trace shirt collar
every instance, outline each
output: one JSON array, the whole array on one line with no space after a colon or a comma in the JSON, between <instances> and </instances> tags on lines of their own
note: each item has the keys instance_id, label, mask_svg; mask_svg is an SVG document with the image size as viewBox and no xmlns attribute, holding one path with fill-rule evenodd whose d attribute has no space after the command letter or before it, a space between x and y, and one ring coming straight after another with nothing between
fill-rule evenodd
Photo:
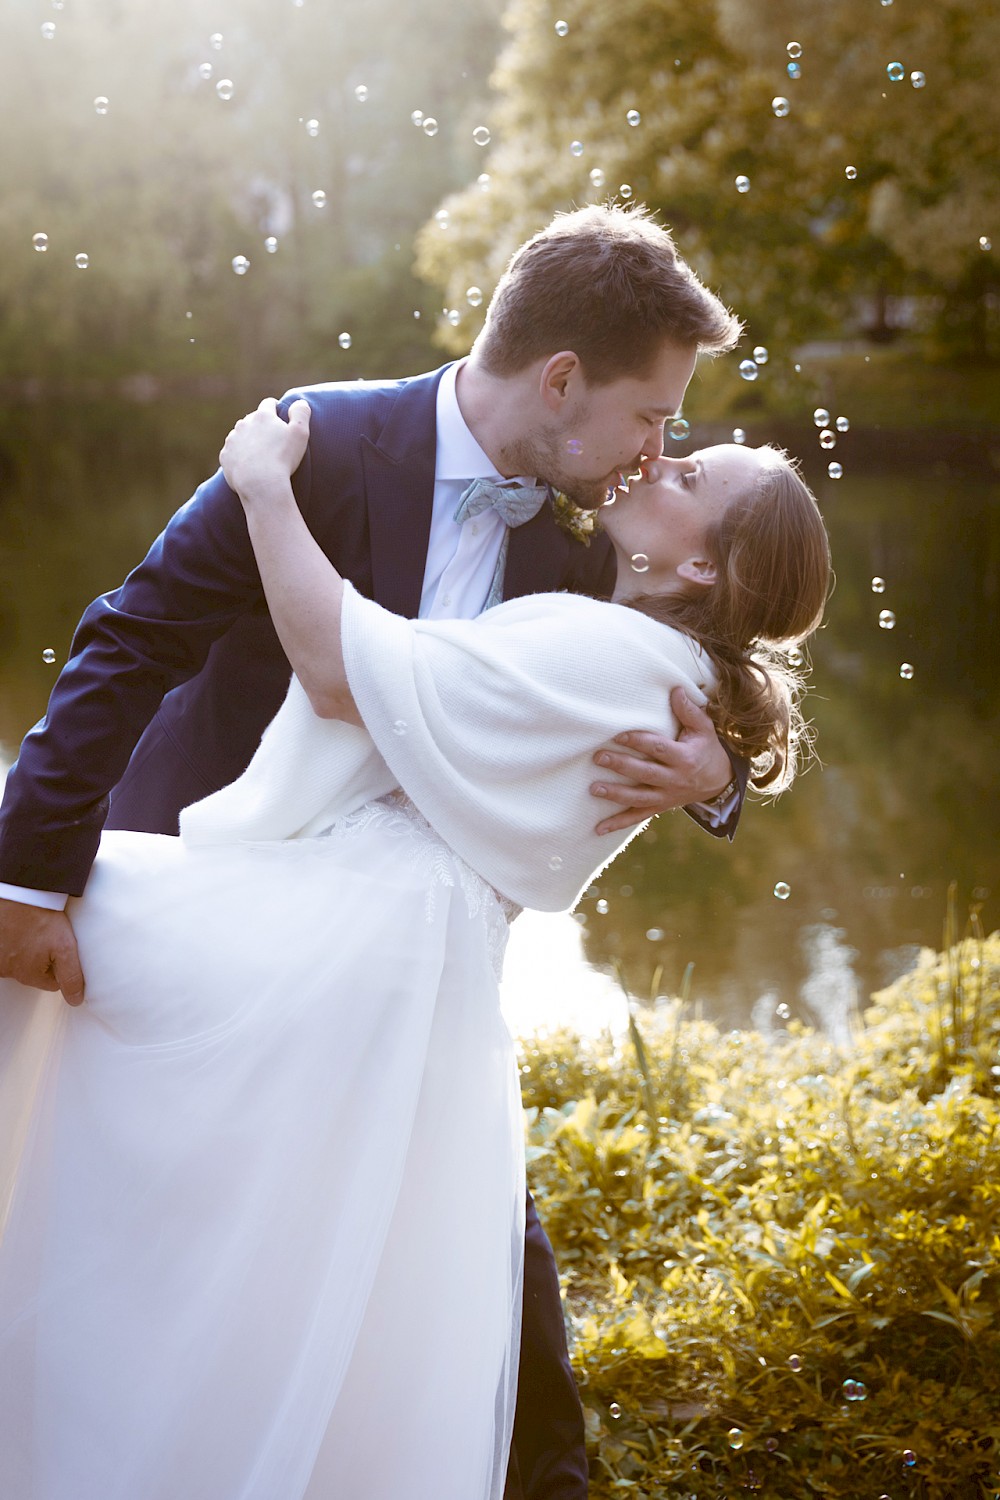
<instances>
[{"instance_id":1,"label":"shirt collar","mask_svg":"<svg viewBox=\"0 0 1000 1500\"><path fill-rule=\"evenodd\" d=\"M457 399L456 383L461 361L446 368L438 384L436 412L437 440L435 472L435 480L470 480L487 477L502 482L502 477L471 433L461 413Z\"/></svg>"}]
</instances>

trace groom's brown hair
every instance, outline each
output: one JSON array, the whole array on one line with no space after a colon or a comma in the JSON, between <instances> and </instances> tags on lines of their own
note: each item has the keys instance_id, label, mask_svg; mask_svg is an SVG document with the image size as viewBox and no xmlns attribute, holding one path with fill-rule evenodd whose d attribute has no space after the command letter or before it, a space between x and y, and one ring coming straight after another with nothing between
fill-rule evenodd
<instances>
[{"instance_id":1,"label":"groom's brown hair","mask_svg":"<svg viewBox=\"0 0 1000 1500\"><path fill-rule=\"evenodd\" d=\"M537 360L567 348L578 354L588 381L598 386L628 375L644 376L666 341L714 355L734 347L743 329L739 319L705 286L677 252L670 233L642 206L593 205L557 217L515 252L497 286L475 348L485 370L502 377L515 374Z\"/></svg>"}]
</instances>

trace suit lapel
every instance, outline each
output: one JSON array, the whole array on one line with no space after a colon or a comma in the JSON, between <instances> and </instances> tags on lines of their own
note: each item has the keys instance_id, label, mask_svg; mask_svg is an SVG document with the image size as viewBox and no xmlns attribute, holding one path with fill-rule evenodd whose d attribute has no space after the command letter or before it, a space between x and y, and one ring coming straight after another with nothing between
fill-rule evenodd
<instances>
[{"instance_id":1,"label":"suit lapel","mask_svg":"<svg viewBox=\"0 0 1000 1500\"><path fill-rule=\"evenodd\" d=\"M436 452L436 411L437 389L443 370L405 382L376 441L362 437L361 452L367 506L374 599L390 611L411 619L418 615L432 516Z\"/></svg>"},{"instance_id":2,"label":"suit lapel","mask_svg":"<svg viewBox=\"0 0 1000 1500\"><path fill-rule=\"evenodd\" d=\"M550 505L546 503L531 521L511 530L503 590L505 600L533 593L551 591L560 587L566 573L571 540L557 524Z\"/></svg>"}]
</instances>

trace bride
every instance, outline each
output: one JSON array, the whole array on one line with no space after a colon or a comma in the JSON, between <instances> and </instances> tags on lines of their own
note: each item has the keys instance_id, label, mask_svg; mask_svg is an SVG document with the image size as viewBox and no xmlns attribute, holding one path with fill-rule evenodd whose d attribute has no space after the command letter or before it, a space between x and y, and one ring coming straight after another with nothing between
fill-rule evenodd
<instances>
[{"instance_id":1,"label":"bride","mask_svg":"<svg viewBox=\"0 0 1000 1500\"><path fill-rule=\"evenodd\" d=\"M812 496L780 451L725 446L653 463L600 516L617 554L619 584L610 604L567 594L516 599L473 621L407 622L360 597L317 549L295 504L289 480L308 443L309 406L297 401L286 425L268 400L229 435L221 459L241 498L272 617L296 676L245 775L181 815L181 838L108 832L84 897L70 903L88 988L79 1010L0 981L0 1494L11 1500L497 1500L503 1491L516 1388L524 1198L521 1114L514 1050L498 1009L497 981L509 921L519 907L567 909L610 853L590 828L590 756L626 720L673 733L668 694L676 684L710 709L725 740L752 761L754 782L775 791L791 782L801 725L787 653L818 625L830 577L826 535Z\"/></svg>"}]
</instances>

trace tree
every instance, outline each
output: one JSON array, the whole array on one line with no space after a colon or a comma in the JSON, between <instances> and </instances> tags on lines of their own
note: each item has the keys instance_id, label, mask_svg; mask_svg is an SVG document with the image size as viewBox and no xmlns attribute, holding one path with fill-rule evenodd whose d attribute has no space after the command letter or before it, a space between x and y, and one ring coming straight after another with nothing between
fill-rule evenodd
<instances>
[{"instance_id":1,"label":"tree","mask_svg":"<svg viewBox=\"0 0 1000 1500\"><path fill-rule=\"evenodd\" d=\"M864 297L884 312L887 296L922 294L953 349L1000 353L995 299L996 261L979 243L998 216L995 152L1000 106L989 78L1000 55L1000 17L991 9L959 0L915 8L858 0L780 0L765 7L751 0L717 0L697 8L671 0L598 0L558 12L548 0L511 0L503 21L512 38L494 73L496 127L487 194L473 186L447 200L448 234L428 223L418 241L418 267L462 314L454 335L446 324L441 341L466 345L481 316L466 307L466 286L490 290L514 246L560 209L610 195L647 201L673 227L683 252L709 283L720 287L759 334L797 340L843 327Z\"/></svg>"},{"instance_id":2,"label":"tree","mask_svg":"<svg viewBox=\"0 0 1000 1500\"><path fill-rule=\"evenodd\" d=\"M203 372L286 369L297 378L355 374L413 351L415 364L426 362L429 336L413 315L428 299L412 279L410 242L413 231L448 187L468 177L478 152L471 133L498 39L496 0L473 0L456 13L446 0L423 0L419 14L392 0L338 0L337 5L277 3L273 0L215 0L209 16L196 0L160 6L104 0L53 10L48 38L28 6L8 7L0 24L0 131L6 167L0 214L0 350L5 376L66 381L138 371L183 378ZM440 120L435 136L413 126L411 112L420 109ZM354 336L349 356L337 344L342 330ZM44 252L31 245L38 232L49 237Z\"/></svg>"}]
</instances>

